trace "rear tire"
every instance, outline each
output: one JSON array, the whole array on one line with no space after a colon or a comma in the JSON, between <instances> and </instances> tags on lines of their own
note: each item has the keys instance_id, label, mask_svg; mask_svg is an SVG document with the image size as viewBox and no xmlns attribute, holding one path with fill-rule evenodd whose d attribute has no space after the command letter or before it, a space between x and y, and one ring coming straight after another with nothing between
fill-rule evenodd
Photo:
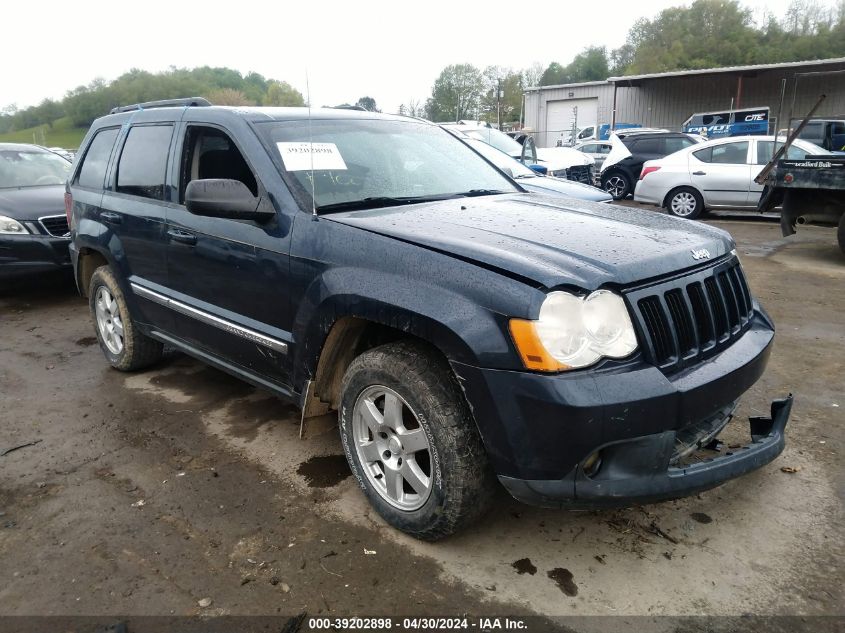
<instances>
[{"instance_id":1,"label":"rear tire","mask_svg":"<svg viewBox=\"0 0 845 633\"><path fill-rule=\"evenodd\" d=\"M490 505L496 484L479 433L459 385L445 359L434 350L414 342L398 342L384 345L365 352L352 362L343 379L339 427L344 450L354 477L372 505L390 525L419 539L434 541L460 530L484 514Z\"/></svg>"},{"instance_id":2,"label":"rear tire","mask_svg":"<svg viewBox=\"0 0 845 633\"><path fill-rule=\"evenodd\" d=\"M89 304L98 341L103 352L112 367L121 371L132 371L142 369L159 361L163 355L163 345L141 333L138 329L126 302L125 297L111 269L107 266L101 266L93 273L89 289Z\"/></svg>"},{"instance_id":3,"label":"rear tire","mask_svg":"<svg viewBox=\"0 0 845 633\"><path fill-rule=\"evenodd\" d=\"M614 200L620 200L626 198L632 191L631 180L624 172L618 171L613 171L601 177L601 187L612 196Z\"/></svg>"},{"instance_id":4,"label":"rear tire","mask_svg":"<svg viewBox=\"0 0 845 633\"><path fill-rule=\"evenodd\" d=\"M673 216L685 219L696 219L704 213L704 205L702 196L698 191L690 187L682 187L672 191L668 194L664 205L668 213Z\"/></svg>"}]
</instances>

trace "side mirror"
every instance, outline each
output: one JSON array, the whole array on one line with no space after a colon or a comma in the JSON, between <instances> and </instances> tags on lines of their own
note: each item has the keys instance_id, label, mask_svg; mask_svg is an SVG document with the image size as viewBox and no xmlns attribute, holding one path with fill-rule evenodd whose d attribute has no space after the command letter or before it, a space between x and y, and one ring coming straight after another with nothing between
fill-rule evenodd
<instances>
[{"instance_id":1,"label":"side mirror","mask_svg":"<svg viewBox=\"0 0 845 633\"><path fill-rule=\"evenodd\" d=\"M222 218L260 221L268 219L274 215L273 211L266 210L261 203L261 198L253 196L247 186L238 180L226 179L201 179L189 182L185 194L185 205L188 211L197 215Z\"/></svg>"},{"instance_id":2,"label":"side mirror","mask_svg":"<svg viewBox=\"0 0 845 633\"><path fill-rule=\"evenodd\" d=\"M523 143L520 160L523 164L528 165L534 164L538 162L537 157L536 145L533 137L527 136Z\"/></svg>"},{"instance_id":3,"label":"side mirror","mask_svg":"<svg viewBox=\"0 0 845 633\"><path fill-rule=\"evenodd\" d=\"M513 171L509 166L504 166L500 168L505 174L511 178L515 177L514 176Z\"/></svg>"}]
</instances>

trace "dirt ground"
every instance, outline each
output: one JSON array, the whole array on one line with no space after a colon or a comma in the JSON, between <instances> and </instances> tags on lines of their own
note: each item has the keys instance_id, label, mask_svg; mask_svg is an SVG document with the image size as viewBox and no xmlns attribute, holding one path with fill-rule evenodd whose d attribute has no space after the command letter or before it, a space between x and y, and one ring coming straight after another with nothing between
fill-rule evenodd
<instances>
[{"instance_id":1,"label":"dirt ground","mask_svg":"<svg viewBox=\"0 0 845 633\"><path fill-rule=\"evenodd\" d=\"M719 488L685 500L616 511L577 513L527 508L500 492L492 515L470 531L437 544L422 544L387 527L371 510L349 476L335 430L299 441L297 411L271 396L184 356L174 355L152 371L126 375L109 369L96 343L86 304L66 278L41 280L0 293L0 451L29 442L38 442L0 457L0 615L51 614L220 614L437 615L486 612L557 615L770 614L843 615L844 475L842 465L845 412L845 259L837 249L833 230L807 229L783 239L776 223L735 217L709 220L733 234L753 291L775 319L779 331L768 371L743 400L739 416L767 414L770 399L794 392L795 402L784 454L769 466Z\"/></svg>"}]
</instances>

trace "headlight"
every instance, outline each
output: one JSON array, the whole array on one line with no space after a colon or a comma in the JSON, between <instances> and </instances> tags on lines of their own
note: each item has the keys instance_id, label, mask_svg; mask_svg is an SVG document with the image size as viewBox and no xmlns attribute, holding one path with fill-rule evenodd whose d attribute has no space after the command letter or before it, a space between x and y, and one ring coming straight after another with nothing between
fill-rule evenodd
<instances>
[{"instance_id":1,"label":"headlight","mask_svg":"<svg viewBox=\"0 0 845 633\"><path fill-rule=\"evenodd\" d=\"M598 290L584 298L566 292L558 291L549 293L541 306L539 317L536 321L512 319L510 325L512 335L526 368L543 371L559 371L585 367L593 364L602 358L625 358L637 349L636 335L626 306L622 297L608 290Z\"/></svg>"},{"instance_id":2,"label":"headlight","mask_svg":"<svg viewBox=\"0 0 845 633\"><path fill-rule=\"evenodd\" d=\"M25 226L16 220L9 217L0 215L0 234L25 234L29 233Z\"/></svg>"}]
</instances>

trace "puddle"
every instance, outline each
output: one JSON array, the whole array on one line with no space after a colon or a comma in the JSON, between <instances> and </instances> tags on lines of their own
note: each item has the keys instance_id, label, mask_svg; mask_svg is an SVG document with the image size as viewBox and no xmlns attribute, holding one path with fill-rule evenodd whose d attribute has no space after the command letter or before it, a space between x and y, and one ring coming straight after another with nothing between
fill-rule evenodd
<instances>
[{"instance_id":1,"label":"puddle","mask_svg":"<svg viewBox=\"0 0 845 633\"><path fill-rule=\"evenodd\" d=\"M157 375L150 379L150 384L161 389L175 389L189 397L212 395L216 397L243 397L253 392L254 388L245 382L209 367L205 367L197 371L184 372L178 370Z\"/></svg>"},{"instance_id":2,"label":"puddle","mask_svg":"<svg viewBox=\"0 0 845 633\"><path fill-rule=\"evenodd\" d=\"M97 343L97 338L92 336L84 337L77 340L75 342L76 345L86 347L91 346Z\"/></svg>"},{"instance_id":3,"label":"puddle","mask_svg":"<svg viewBox=\"0 0 845 633\"><path fill-rule=\"evenodd\" d=\"M534 575L537 571L537 567L531 562L529 558L523 558L512 563L512 567L516 570L518 574L526 574Z\"/></svg>"},{"instance_id":4,"label":"puddle","mask_svg":"<svg viewBox=\"0 0 845 633\"><path fill-rule=\"evenodd\" d=\"M548 577L556 582L561 591L568 596L577 596L578 592L578 588L573 579L573 575L569 570L562 568L556 568L547 572Z\"/></svg>"},{"instance_id":5,"label":"puddle","mask_svg":"<svg viewBox=\"0 0 845 633\"><path fill-rule=\"evenodd\" d=\"M272 421L278 421L282 419L291 417L296 420L296 408L292 405L284 402L274 396L257 399L244 399L233 402L228 408L229 417L227 424L229 430L233 435L251 442L257 438L260 430Z\"/></svg>"},{"instance_id":6,"label":"puddle","mask_svg":"<svg viewBox=\"0 0 845 633\"><path fill-rule=\"evenodd\" d=\"M317 488L325 488L334 486L351 475L345 455L315 456L300 464L297 470L298 474L302 475L310 487Z\"/></svg>"}]
</instances>

